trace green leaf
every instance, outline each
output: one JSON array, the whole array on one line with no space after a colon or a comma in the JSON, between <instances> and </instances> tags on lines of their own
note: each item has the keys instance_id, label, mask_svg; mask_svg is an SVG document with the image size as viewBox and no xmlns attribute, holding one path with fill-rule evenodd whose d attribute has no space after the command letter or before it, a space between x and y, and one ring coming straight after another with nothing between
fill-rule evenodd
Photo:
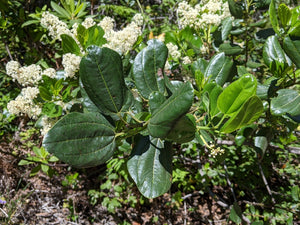
<instances>
[{"instance_id":1,"label":"green leaf","mask_svg":"<svg viewBox=\"0 0 300 225\"><path fill-rule=\"evenodd\" d=\"M43 146L48 152L52 153L61 160L77 168L96 166L105 163L112 155L116 146L115 141L115 135L113 127L108 122L101 114L86 113L84 114L75 112L66 115L53 126L43 139Z\"/></svg>"},{"instance_id":2,"label":"green leaf","mask_svg":"<svg viewBox=\"0 0 300 225\"><path fill-rule=\"evenodd\" d=\"M297 38L300 37L300 21L297 21L293 26L292 25L288 31L288 33L290 36L297 37Z\"/></svg>"},{"instance_id":3,"label":"green leaf","mask_svg":"<svg viewBox=\"0 0 300 225\"><path fill-rule=\"evenodd\" d=\"M284 39L283 44L283 48L285 52L292 61L297 67L299 70L300 68L300 40L298 40L292 41L287 35Z\"/></svg>"},{"instance_id":4,"label":"green leaf","mask_svg":"<svg viewBox=\"0 0 300 225\"><path fill-rule=\"evenodd\" d=\"M163 104L164 101L166 101L166 97L161 93L157 91L153 92L149 95L149 104L150 112L152 113Z\"/></svg>"},{"instance_id":5,"label":"green leaf","mask_svg":"<svg viewBox=\"0 0 300 225\"><path fill-rule=\"evenodd\" d=\"M91 45L94 45L101 46L107 42L105 38L103 37L104 35L104 30L99 26L93 25L95 26L90 27L87 32L88 33L88 37L87 41L85 45L87 47Z\"/></svg>"},{"instance_id":6,"label":"green leaf","mask_svg":"<svg viewBox=\"0 0 300 225\"><path fill-rule=\"evenodd\" d=\"M264 110L262 102L257 96L252 96L245 102L238 112L231 117L223 126L221 129L221 131L226 133L230 133L236 130L252 123L258 119L263 112Z\"/></svg>"},{"instance_id":7,"label":"green leaf","mask_svg":"<svg viewBox=\"0 0 300 225\"><path fill-rule=\"evenodd\" d=\"M230 213L229 217L231 221L232 219L232 221L237 224L241 224L242 220L242 213L241 209L238 204L238 203L235 202L232 207Z\"/></svg>"},{"instance_id":8,"label":"green leaf","mask_svg":"<svg viewBox=\"0 0 300 225\"><path fill-rule=\"evenodd\" d=\"M80 49L78 45L74 39L71 36L64 34L61 35L62 43L62 47L64 54L67 53L71 53L77 55L77 56L80 55Z\"/></svg>"},{"instance_id":9,"label":"green leaf","mask_svg":"<svg viewBox=\"0 0 300 225\"><path fill-rule=\"evenodd\" d=\"M230 17L225 18L222 22L222 26L221 35L222 41L226 40L232 28L232 18Z\"/></svg>"},{"instance_id":10,"label":"green leaf","mask_svg":"<svg viewBox=\"0 0 300 225\"><path fill-rule=\"evenodd\" d=\"M218 113L220 111L217 106L217 100L219 96L222 92L223 90L219 85L214 82L212 82L205 85L203 92L203 93L207 92L209 96L209 113L212 117Z\"/></svg>"},{"instance_id":11,"label":"green leaf","mask_svg":"<svg viewBox=\"0 0 300 225\"><path fill-rule=\"evenodd\" d=\"M193 140L195 136L196 128L196 124L193 115L187 114L189 115L184 115L183 117L178 120L171 130L166 138L168 140L178 143L185 143Z\"/></svg>"},{"instance_id":12,"label":"green leaf","mask_svg":"<svg viewBox=\"0 0 300 225\"><path fill-rule=\"evenodd\" d=\"M274 32L280 36L279 28L279 24L278 22L276 9L275 2L276 2L275 0L271 0L271 2L269 6L269 13L270 21L274 31L276 31Z\"/></svg>"},{"instance_id":13,"label":"green leaf","mask_svg":"<svg viewBox=\"0 0 300 225\"><path fill-rule=\"evenodd\" d=\"M271 36L269 37L268 37L265 43L263 51L263 58L266 65L270 67L272 62L275 61L282 63L286 62L285 54L281 47L277 37L275 36Z\"/></svg>"},{"instance_id":14,"label":"green leaf","mask_svg":"<svg viewBox=\"0 0 300 225\"><path fill-rule=\"evenodd\" d=\"M266 137L264 136L256 136L254 140L254 146L260 149L262 152L264 154L268 146L268 141Z\"/></svg>"},{"instance_id":15,"label":"green leaf","mask_svg":"<svg viewBox=\"0 0 300 225\"><path fill-rule=\"evenodd\" d=\"M151 136L159 138L165 138L171 130L173 126L179 118L185 114L190 108L193 102L193 97L194 97L192 85L189 82L185 83L177 89L170 98L169 98L158 108L153 112L152 116L148 125L148 129Z\"/></svg>"},{"instance_id":16,"label":"green leaf","mask_svg":"<svg viewBox=\"0 0 300 225\"><path fill-rule=\"evenodd\" d=\"M279 5L278 10L278 16L281 22L283 28L287 28L286 27L289 23L292 15L291 11L288 6L287 6L283 3Z\"/></svg>"},{"instance_id":17,"label":"green leaf","mask_svg":"<svg viewBox=\"0 0 300 225\"><path fill-rule=\"evenodd\" d=\"M127 163L128 170L130 175L136 184L139 190L145 197L150 198L154 198L159 196L165 193L170 189L172 182L172 150L169 144L157 138L147 137L141 136L132 152L131 156Z\"/></svg>"},{"instance_id":18,"label":"green leaf","mask_svg":"<svg viewBox=\"0 0 300 225\"><path fill-rule=\"evenodd\" d=\"M234 55L241 54L244 50L238 45L228 43L224 43L220 45L219 49L220 51L225 53L227 55Z\"/></svg>"},{"instance_id":19,"label":"green leaf","mask_svg":"<svg viewBox=\"0 0 300 225\"><path fill-rule=\"evenodd\" d=\"M86 49L86 43L88 39L88 29L86 29L83 25L79 24L77 28L77 38L79 42L84 49Z\"/></svg>"},{"instance_id":20,"label":"green leaf","mask_svg":"<svg viewBox=\"0 0 300 225\"><path fill-rule=\"evenodd\" d=\"M51 1L51 7L59 14L60 14L61 17L66 19L70 19L71 17L71 16L65 9L61 7L57 4L55 2Z\"/></svg>"},{"instance_id":21,"label":"green leaf","mask_svg":"<svg viewBox=\"0 0 300 225\"><path fill-rule=\"evenodd\" d=\"M125 102L125 96L126 88L123 76L123 70L122 61L120 55L116 52L108 48L101 48L97 46L91 46L87 48L89 54L82 58L79 71L81 80L84 88L87 94L93 103L105 114L116 113L120 111Z\"/></svg>"},{"instance_id":22,"label":"green leaf","mask_svg":"<svg viewBox=\"0 0 300 225\"><path fill-rule=\"evenodd\" d=\"M230 115L238 111L243 104L252 96L255 95L257 86L257 82L254 76L250 74L245 74L237 80L230 84L219 96L217 101L217 105L221 112L225 114Z\"/></svg>"},{"instance_id":23,"label":"green leaf","mask_svg":"<svg viewBox=\"0 0 300 225\"><path fill-rule=\"evenodd\" d=\"M46 101L51 101L52 99L52 95L49 90L50 89L48 89L43 86L39 86L39 93L42 99Z\"/></svg>"},{"instance_id":24,"label":"green leaf","mask_svg":"<svg viewBox=\"0 0 300 225\"><path fill-rule=\"evenodd\" d=\"M168 54L168 50L165 44L155 39L152 39L146 43L149 45L141 51L136 57L133 64L133 72L132 74L135 81L136 86L139 92L144 98L148 99L149 95L154 91L159 91L163 93L165 91L160 88L159 81L158 72L163 71Z\"/></svg>"},{"instance_id":25,"label":"green leaf","mask_svg":"<svg viewBox=\"0 0 300 225\"><path fill-rule=\"evenodd\" d=\"M195 75L196 71L198 70L202 72L204 74L206 69L208 65L208 63L205 59L201 58L198 58L197 61L193 62L192 67L193 74Z\"/></svg>"},{"instance_id":26,"label":"green leaf","mask_svg":"<svg viewBox=\"0 0 300 225\"><path fill-rule=\"evenodd\" d=\"M295 116L300 115L300 96L297 90L286 89L282 89L278 91L277 92L278 96L272 99L271 100L271 105L270 109L272 114L278 116L288 113L292 116Z\"/></svg>"},{"instance_id":27,"label":"green leaf","mask_svg":"<svg viewBox=\"0 0 300 225\"><path fill-rule=\"evenodd\" d=\"M242 19L243 17L243 10L242 6L233 0L228 0L229 9L232 16L233 16L238 19Z\"/></svg>"},{"instance_id":28,"label":"green leaf","mask_svg":"<svg viewBox=\"0 0 300 225\"><path fill-rule=\"evenodd\" d=\"M62 115L62 107L52 102L48 102L50 103L46 103L43 105L42 112L44 114L51 118L54 117L58 117Z\"/></svg>"},{"instance_id":29,"label":"green leaf","mask_svg":"<svg viewBox=\"0 0 300 225\"><path fill-rule=\"evenodd\" d=\"M212 57L205 71L204 76L206 78L210 80L211 81L215 80L216 83L221 86L225 83L229 76L233 63L228 57L227 58L223 52L218 54L217 54Z\"/></svg>"}]
</instances>

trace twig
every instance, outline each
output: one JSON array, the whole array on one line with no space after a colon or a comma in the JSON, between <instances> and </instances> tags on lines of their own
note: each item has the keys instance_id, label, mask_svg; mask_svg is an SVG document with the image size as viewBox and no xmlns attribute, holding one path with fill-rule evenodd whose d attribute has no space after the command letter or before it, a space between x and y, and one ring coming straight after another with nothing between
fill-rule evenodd
<instances>
[{"instance_id":1,"label":"twig","mask_svg":"<svg viewBox=\"0 0 300 225\"><path fill-rule=\"evenodd\" d=\"M7 213L1 208L0 209L1 211L5 216L7 219L9 217Z\"/></svg>"},{"instance_id":2,"label":"twig","mask_svg":"<svg viewBox=\"0 0 300 225\"><path fill-rule=\"evenodd\" d=\"M6 42L5 44L5 47L11 61L13 61L13 58L10 51L8 46Z\"/></svg>"},{"instance_id":3,"label":"twig","mask_svg":"<svg viewBox=\"0 0 300 225\"><path fill-rule=\"evenodd\" d=\"M271 196L271 201L272 199L273 204L276 204L276 202L272 194L272 192L268 184L267 180L265 176L262 168L260 162L258 162L258 164L261 176L262 176L263 181L265 185L269 195Z\"/></svg>"},{"instance_id":4,"label":"twig","mask_svg":"<svg viewBox=\"0 0 300 225\"><path fill-rule=\"evenodd\" d=\"M231 183L229 179L227 166L226 165L225 161L224 160L223 166L225 170L226 179L232 193L234 200L234 202L237 202L236 196L233 188Z\"/></svg>"}]
</instances>

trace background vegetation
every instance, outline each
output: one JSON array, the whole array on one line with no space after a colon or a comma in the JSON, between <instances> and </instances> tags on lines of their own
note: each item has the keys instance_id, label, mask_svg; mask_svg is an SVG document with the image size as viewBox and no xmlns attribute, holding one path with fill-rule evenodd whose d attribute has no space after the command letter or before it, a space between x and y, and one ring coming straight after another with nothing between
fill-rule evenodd
<instances>
[{"instance_id":1,"label":"background vegetation","mask_svg":"<svg viewBox=\"0 0 300 225\"><path fill-rule=\"evenodd\" d=\"M218 25L203 28L183 27L177 10L181 1L136 1L132 0L116 1L78 1L76 6L85 5L78 10L70 8L66 15L57 6L68 9L72 1L18 1L0 0L1 21L0 66L0 128L0 222L6 224L202 224L299 224L299 216L299 114L300 44L299 6L297 1L228 1L231 16ZM106 15L114 18L116 22L114 29L121 30L129 24L135 14L142 13L144 22L141 28L142 33L130 50L122 55L122 66L129 79L134 59L147 45L148 40L154 38L164 38L164 44L173 43L181 57L174 57L169 48L168 65L164 72L170 81L177 80L192 83L195 90L195 99L190 111L196 116L198 129L194 139L183 144L173 143L172 187L166 193L157 198L149 199L142 195L128 172L127 163L133 147L131 141L122 141L107 163L91 168L78 169L64 163L43 148L40 122L25 115L12 115L6 106L20 94L22 86L6 73L7 62L14 60L23 65L38 64L44 69L55 68L58 75L63 71L62 56L68 51L59 40L50 38L47 29L39 24L44 11L50 11L71 28L76 21L81 23L90 16L99 23ZM207 84L209 79L217 72L227 79L220 86L226 88L245 74L252 74L258 82L256 94L263 104L263 111L258 119L228 132L220 132L219 125L221 118L214 117L212 105L217 101ZM79 97L79 84L77 79L53 80L44 77L44 83L39 85L51 91L50 96L57 96L66 104ZM43 103L42 115L57 120L67 113L81 110L83 103L74 104L69 110L61 109L42 93L37 100ZM194 6L202 1L189 1L190 6ZM215 149L224 150L214 154ZM223 64L223 70L216 68Z\"/></svg>"}]
</instances>

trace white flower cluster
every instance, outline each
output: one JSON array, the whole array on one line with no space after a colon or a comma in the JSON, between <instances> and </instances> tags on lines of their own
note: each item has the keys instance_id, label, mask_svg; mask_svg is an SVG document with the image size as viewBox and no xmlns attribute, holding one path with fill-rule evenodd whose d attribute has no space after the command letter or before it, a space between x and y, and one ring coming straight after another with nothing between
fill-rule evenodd
<instances>
[{"instance_id":1,"label":"white flower cluster","mask_svg":"<svg viewBox=\"0 0 300 225\"><path fill-rule=\"evenodd\" d=\"M218 26L224 18L231 16L229 9L228 3L227 1L209 0L204 0L198 4L193 7L189 5L186 1L179 3L177 11L179 19L180 25L184 28L189 26L195 29L205 29L209 25L214 25Z\"/></svg>"},{"instance_id":2,"label":"white flower cluster","mask_svg":"<svg viewBox=\"0 0 300 225\"><path fill-rule=\"evenodd\" d=\"M44 116L41 120L42 129L40 129L41 135L45 136L50 129L51 129L55 122L56 121L46 116Z\"/></svg>"},{"instance_id":3,"label":"white flower cluster","mask_svg":"<svg viewBox=\"0 0 300 225\"><path fill-rule=\"evenodd\" d=\"M40 20L41 25L48 29L49 33L49 34L53 39L57 39L61 40L60 36L63 34L65 34L69 35L73 37L73 35L69 29L68 28L67 24L62 21L60 21L58 17L54 15L47 11L42 14L41 22Z\"/></svg>"},{"instance_id":4,"label":"white flower cluster","mask_svg":"<svg viewBox=\"0 0 300 225\"><path fill-rule=\"evenodd\" d=\"M181 54L178 50L178 46L172 43L167 43L166 45L168 49L168 51L171 56L174 60L177 60L181 55Z\"/></svg>"},{"instance_id":5,"label":"white flower cluster","mask_svg":"<svg viewBox=\"0 0 300 225\"><path fill-rule=\"evenodd\" d=\"M211 150L210 155L210 156L214 158L218 155L221 155L225 153L225 150L220 148L221 147L217 147L217 149L214 144L211 144L207 147Z\"/></svg>"},{"instance_id":6,"label":"white flower cluster","mask_svg":"<svg viewBox=\"0 0 300 225\"><path fill-rule=\"evenodd\" d=\"M191 59L187 56L185 56L185 58L184 56L182 60L184 61L182 61L184 65L185 64L191 64L192 63Z\"/></svg>"},{"instance_id":7,"label":"white flower cluster","mask_svg":"<svg viewBox=\"0 0 300 225\"><path fill-rule=\"evenodd\" d=\"M124 54L131 49L134 44L142 33L141 29L140 25L141 26L143 22L143 18L140 14L136 14L133 18L131 23L126 26L123 30L118 31L114 31L113 29L114 25L114 21L112 18L108 17L104 17L104 18L98 25L102 27L105 32L105 33L104 37L107 39L108 43L103 46L107 47L116 51L120 54Z\"/></svg>"},{"instance_id":8,"label":"white flower cluster","mask_svg":"<svg viewBox=\"0 0 300 225\"><path fill-rule=\"evenodd\" d=\"M11 61L6 64L6 73L13 78L14 81L17 80L19 84L23 85L21 86L37 85L42 78L42 74L50 77L53 78L56 76L56 72L54 68L49 68L43 71L39 65L33 64L29 66L25 66L21 67L21 65L16 61Z\"/></svg>"},{"instance_id":9,"label":"white flower cluster","mask_svg":"<svg viewBox=\"0 0 300 225\"><path fill-rule=\"evenodd\" d=\"M71 53L67 53L63 55L62 64L64 68L65 73L65 77L73 78L75 75L75 73L79 70L80 60L81 62L81 57Z\"/></svg>"},{"instance_id":10,"label":"white flower cluster","mask_svg":"<svg viewBox=\"0 0 300 225\"><path fill-rule=\"evenodd\" d=\"M81 25L85 27L87 29L95 25L97 23L92 19L94 18L89 17L87 18L83 21Z\"/></svg>"},{"instance_id":11,"label":"white flower cluster","mask_svg":"<svg viewBox=\"0 0 300 225\"><path fill-rule=\"evenodd\" d=\"M38 105L34 104L33 99L36 98L39 93L39 89L36 87L26 87L28 88L23 88L21 92L17 97L16 99L11 101L7 104L7 108L10 113L13 114L18 115L22 115L26 114L27 115L31 118L36 119L40 115L42 110L41 109Z\"/></svg>"},{"instance_id":12,"label":"white flower cluster","mask_svg":"<svg viewBox=\"0 0 300 225\"><path fill-rule=\"evenodd\" d=\"M47 68L49 69L45 69L42 73L42 74L51 78L55 78L56 76L56 70L53 68Z\"/></svg>"}]
</instances>

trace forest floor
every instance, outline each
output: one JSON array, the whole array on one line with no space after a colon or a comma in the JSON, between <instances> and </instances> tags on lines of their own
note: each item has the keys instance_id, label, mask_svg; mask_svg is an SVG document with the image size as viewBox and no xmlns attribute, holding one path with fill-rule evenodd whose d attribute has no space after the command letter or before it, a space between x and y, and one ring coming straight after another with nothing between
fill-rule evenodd
<instances>
[{"instance_id":1,"label":"forest floor","mask_svg":"<svg viewBox=\"0 0 300 225\"><path fill-rule=\"evenodd\" d=\"M230 211L228 208L220 206L211 196L205 194L201 195L197 192L186 195L180 205L173 204L169 193L155 199L151 200L146 204L137 204L134 208L130 206L116 209L115 213L108 212L106 208L97 203L94 207L90 202L87 193L90 189L99 189L100 184L97 175L92 171L104 169L100 167L94 168L79 174L79 181L76 190L62 186L62 181L66 175L70 173L69 167L65 165L55 167L56 174L51 178L40 171L36 176L30 177L32 166L18 166L19 160L12 153L20 150L15 147L17 143L12 143L8 144L3 141L0 146L0 196L5 197L6 203L0 206L0 224L52 224L103 224L107 225L122 224L126 221L130 224L136 225L151 224L229 224L228 219ZM212 192L221 194L224 190L216 188ZM73 204L70 208L69 202Z\"/></svg>"}]
</instances>

